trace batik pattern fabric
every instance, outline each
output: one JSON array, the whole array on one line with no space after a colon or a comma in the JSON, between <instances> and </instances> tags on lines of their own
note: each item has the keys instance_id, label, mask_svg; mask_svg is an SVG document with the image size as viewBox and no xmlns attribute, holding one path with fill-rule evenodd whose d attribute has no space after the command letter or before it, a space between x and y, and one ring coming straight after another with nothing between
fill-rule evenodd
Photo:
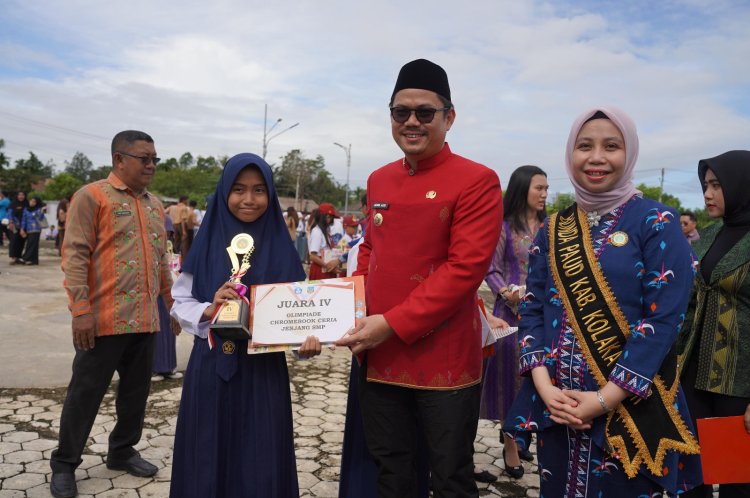
<instances>
[{"instance_id":1,"label":"batik pattern fabric","mask_svg":"<svg viewBox=\"0 0 750 498\"><path fill-rule=\"evenodd\" d=\"M110 173L109 177L84 186L74 195L69 209L62 249L62 268L65 275L64 285L69 299L69 307L73 318L91 312L96 319L96 335L101 336L127 333L154 332L160 330L157 297L162 295L168 307L173 303L170 292L172 281L167 259L164 211L161 202L147 190L137 194L130 189L114 174Z\"/></svg>"},{"instance_id":2,"label":"batik pattern fabric","mask_svg":"<svg viewBox=\"0 0 750 498\"><path fill-rule=\"evenodd\" d=\"M739 397L750 397L750 306L746 298L750 293L750 234L746 234L720 260L712 272L708 282L699 271L697 275L694 309L689 317L693 324L687 326L681 338L682 365L688 365L691 355L698 355L698 373L695 388L717 394ZM699 259L703 258L715 240L723 224L718 223L706 229L702 237L694 246Z\"/></svg>"},{"instance_id":3,"label":"batik pattern fabric","mask_svg":"<svg viewBox=\"0 0 750 498\"><path fill-rule=\"evenodd\" d=\"M521 373L526 377L502 429L516 435L531 431L538 433L538 455L540 467L541 497L625 497L658 496L665 490L672 495L690 489L701 481L699 456L667 451L660 477L641 465L633 479L627 476L617 454L607 450L605 428L607 416L594 419L591 430L579 431L554 423L530 377L532 368L545 366L557 388L594 392L600 388L590 371L582 347L570 325L549 267L549 233L545 225L531 247L526 297L522 304L519 335ZM653 379L672 348L681 327L694 275L692 252L677 223L678 218L673 211L654 201L636 197L601 217L598 225L591 227L591 238L598 263L630 327L630 336L609 375L608 379L638 398L647 399L651 395ZM690 431L694 433L681 387L675 399L675 409Z\"/></svg>"},{"instance_id":4,"label":"batik pattern fabric","mask_svg":"<svg viewBox=\"0 0 750 498\"><path fill-rule=\"evenodd\" d=\"M507 304L500 295L500 290L512 284L523 285L526 280L529 250L535 234L525 234L512 231L509 223L505 220L491 265L485 280L495 296L493 315L503 319L511 326L517 326L519 319L518 311ZM480 413L480 418L492 420L503 420L511 405L516 393L520 386L520 377L518 373L518 361L519 353L516 337L512 335L499 340L492 346L493 354L487 358L484 372Z\"/></svg>"}]
</instances>

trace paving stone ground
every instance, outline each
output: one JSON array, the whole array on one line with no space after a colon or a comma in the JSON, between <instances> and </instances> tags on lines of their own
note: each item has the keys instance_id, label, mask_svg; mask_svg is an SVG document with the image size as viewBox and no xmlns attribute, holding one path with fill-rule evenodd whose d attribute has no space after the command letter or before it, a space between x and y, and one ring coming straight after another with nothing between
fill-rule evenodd
<instances>
[{"instance_id":1,"label":"paving stone ground","mask_svg":"<svg viewBox=\"0 0 750 498\"><path fill-rule=\"evenodd\" d=\"M42 241L39 266L10 266L5 248L0 251L0 358L0 498L49 497L49 457L57 442L59 419L73 356L70 334L70 317L63 288L59 257L49 241ZM340 349L306 361L289 360L298 474L301 497L337 497L350 362L349 351ZM108 470L104 464L108 436L114 425L114 393L110 391L103 402L77 474L80 496L104 498L159 498L168 496L175 426L181 391L181 380L166 380L152 385L143 437L137 448L161 470L152 478L137 478L120 471ZM524 463L528 474L517 482L499 470L503 466L497 423L481 420L476 442L475 463L502 477L493 485L480 484L482 496L538 496L538 477L535 465ZM184 370L192 343L189 334L182 334L177 341L178 370Z\"/></svg>"},{"instance_id":2,"label":"paving stone ground","mask_svg":"<svg viewBox=\"0 0 750 498\"><path fill-rule=\"evenodd\" d=\"M336 351L326 351L319 357L305 361L288 360L290 370L298 476L301 497L337 497L350 362L350 354L340 349ZM113 498L159 498L168 497L174 435L181 390L181 380L166 380L152 385L143 437L137 448L143 456L159 467L159 472L152 478L137 478L122 472L107 469L104 463L109 433L115 424L114 390L107 393L88 441L82 464L76 473L81 497ZM0 498L49 497L50 455L55 446L65 388L12 389L0 389ZM494 485L480 484L480 496L538 497L538 477L535 464L524 463L527 473L521 480L513 480L499 469L503 466L497 423L482 420L474 446L476 464L501 477Z\"/></svg>"},{"instance_id":3,"label":"paving stone ground","mask_svg":"<svg viewBox=\"0 0 750 498\"><path fill-rule=\"evenodd\" d=\"M57 444L59 420L73 356L70 334L70 321L58 258L49 241L42 241L39 266L27 267L9 266L5 251L0 251L0 366L0 498L49 497L49 456ZM350 362L349 352L340 348L307 361L289 360L298 476L301 497L337 497ZM164 498L169 494L173 442L182 380L167 380L152 384L143 437L136 449L161 469L153 478L137 478L122 472L107 469L104 462L109 434L114 425L114 395L112 389L106 396L89 438L82 464L76 472L80 497L115 498ZM539 497L538 466L534 463L523 462L526 472L522 479L514 480L504 473L498 423L480 419L475 445L475 464L500 477L495 484L479 484L480 496ZM190 335L182 334L177 341L178 369L184 370L191 345Z\"/></svg>"}]
</instances>

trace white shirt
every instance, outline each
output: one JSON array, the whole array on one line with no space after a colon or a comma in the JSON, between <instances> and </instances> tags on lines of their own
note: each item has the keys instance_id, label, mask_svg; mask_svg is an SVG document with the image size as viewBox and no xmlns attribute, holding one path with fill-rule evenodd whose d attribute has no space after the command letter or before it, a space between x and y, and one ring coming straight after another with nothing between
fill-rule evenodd
<instances>
[{"instance_id":1,"label":"white shirt","mask_svg":"<svg viewBox=\"0 0 750 498\"><path fill-rule=\"evenodd\" d=\"M357 243L349 250L347 262L347 276L352 276L353 272L357 270L357 262L359 249L365 237L361 237Z\"/></svg>"},{"instance_id":2,"label":"white shirt","mask_svg":"<svg viewBox=\"0 0 750 498\"><path fill-rule=\"evenodd\" d=\"M182 272L173 285L171 290L174 301L173 305L170 311L170 315L178 320L183 331L199 337L202 339L207 339L209 330L210 320L201 321L204 310L212 304L208 302L200 302L193 297L192 293L193 279L193 275L186 272ZM296 360L305 361L299 357L299 352L294 349L293 354Z\"/></svg>"},{"instance_id":3,"label":"white shirt","mask_svg":"<svg viewBox=\"0 0 750 498\"><path fill-rule=\"evenodd\" d=\"M206 308L210 306L212 302L200 302L192 295L193 279L193 275L183 271L173 284L171 291L174 302L169 314L178 321L183 331L197 336L203 339L207 339L208 335L210 320L203 321L202 316Z\"/></svg>"},{"instance_id":4,"label":"white shirt","mask_svg":"<svg viewBox=\"0 0 750 498\"><path fill-rule=\"evenodd\" d=\"M342 218L334 218L333 222L330 228L329 233L332 235L337 234L341 234L339 235L343 236L345 232L343 226L343 222Z\"/></svg>"},{"instance_id":5,"label":"white shirt","mask_svg":"<svg viewBox=\"0 0 750 498\"><path fill-rule=\"evenodd\" d=\"M320 227L316 225L312 230L309 238L308 247L309 252L319 254L317 255L322 256L322 250L330 248L326 240Z\"/></svg>"}]
</instances>

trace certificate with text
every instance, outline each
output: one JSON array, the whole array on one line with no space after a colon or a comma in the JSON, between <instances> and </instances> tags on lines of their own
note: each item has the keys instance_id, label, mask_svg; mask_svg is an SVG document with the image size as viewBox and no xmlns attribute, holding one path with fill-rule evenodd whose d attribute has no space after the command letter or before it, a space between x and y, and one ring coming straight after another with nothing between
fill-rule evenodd
<instances>
[{"instance_id":1,"label":"certificate with text","mask_svg":"<svg viewBox=\"0 0 750 498\"><path fill-rule=\"evenodd\" d=\"M366 316L363 276L328 279L278 284L257 285L251 287L251 319L252 341L249 348L249 353L259 353L293 349L298 349L308 336L315 335L322 344L332 344L357 324L357 320Z\"/></svg>"}]
</instances>

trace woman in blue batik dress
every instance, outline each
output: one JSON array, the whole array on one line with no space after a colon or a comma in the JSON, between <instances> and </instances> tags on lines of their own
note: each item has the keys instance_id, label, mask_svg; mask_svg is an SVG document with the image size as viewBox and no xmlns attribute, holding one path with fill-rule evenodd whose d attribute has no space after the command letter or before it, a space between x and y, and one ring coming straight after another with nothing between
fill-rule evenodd
<instances>
[{"instance_id":1,"label":"woman in blue batik dress","mask_svg":"<svg viewBox=\"0 0 750 498\"><path fill-rule=\"evenodd\" d=\"M272 179L271 169L264 160L253 154L243 153L233 157L226 164L192 247L182 266L182 272L172 288L174 303L170 314L179 320L183 330L196 336L186 372L176 430L170 495L174 498L295 498L299 495L295 457L289 380L284 353L247 354L247 341L224 340L209 331L209 320L218 306L230 299L239 298L235 284L228 281L232 270L226 249L235 235L245 233L253 236L255 246L250 259L251 267L241 279L244 285L298 281L306 278L297 253L288 234ZM319 340L311 336L304 343L299 354L303 357L321 353Z\"/></svg>"},{"instance_id":2,"label":"woman in blue batik dress","mask_svg":"<svg viewBox=\"0 0 750 498\"><path fill-rule=\"evenodd\" d=\"M680 229L676 213L662 204L642 198L631 180L639 151L635 124L620 109L601 106L583 113L572 126L566 149L567 170L576 192L576 204L548 218L531 247L526 297L522 303L519 336L521 347L521 371L526 377L503 428L510 433L537 431L541 490L543 497L647 497L679 494L701 482L699 450L679 383L674 344L681 327L694 276L692 252Z\"/></svg>"}]
</instances>

